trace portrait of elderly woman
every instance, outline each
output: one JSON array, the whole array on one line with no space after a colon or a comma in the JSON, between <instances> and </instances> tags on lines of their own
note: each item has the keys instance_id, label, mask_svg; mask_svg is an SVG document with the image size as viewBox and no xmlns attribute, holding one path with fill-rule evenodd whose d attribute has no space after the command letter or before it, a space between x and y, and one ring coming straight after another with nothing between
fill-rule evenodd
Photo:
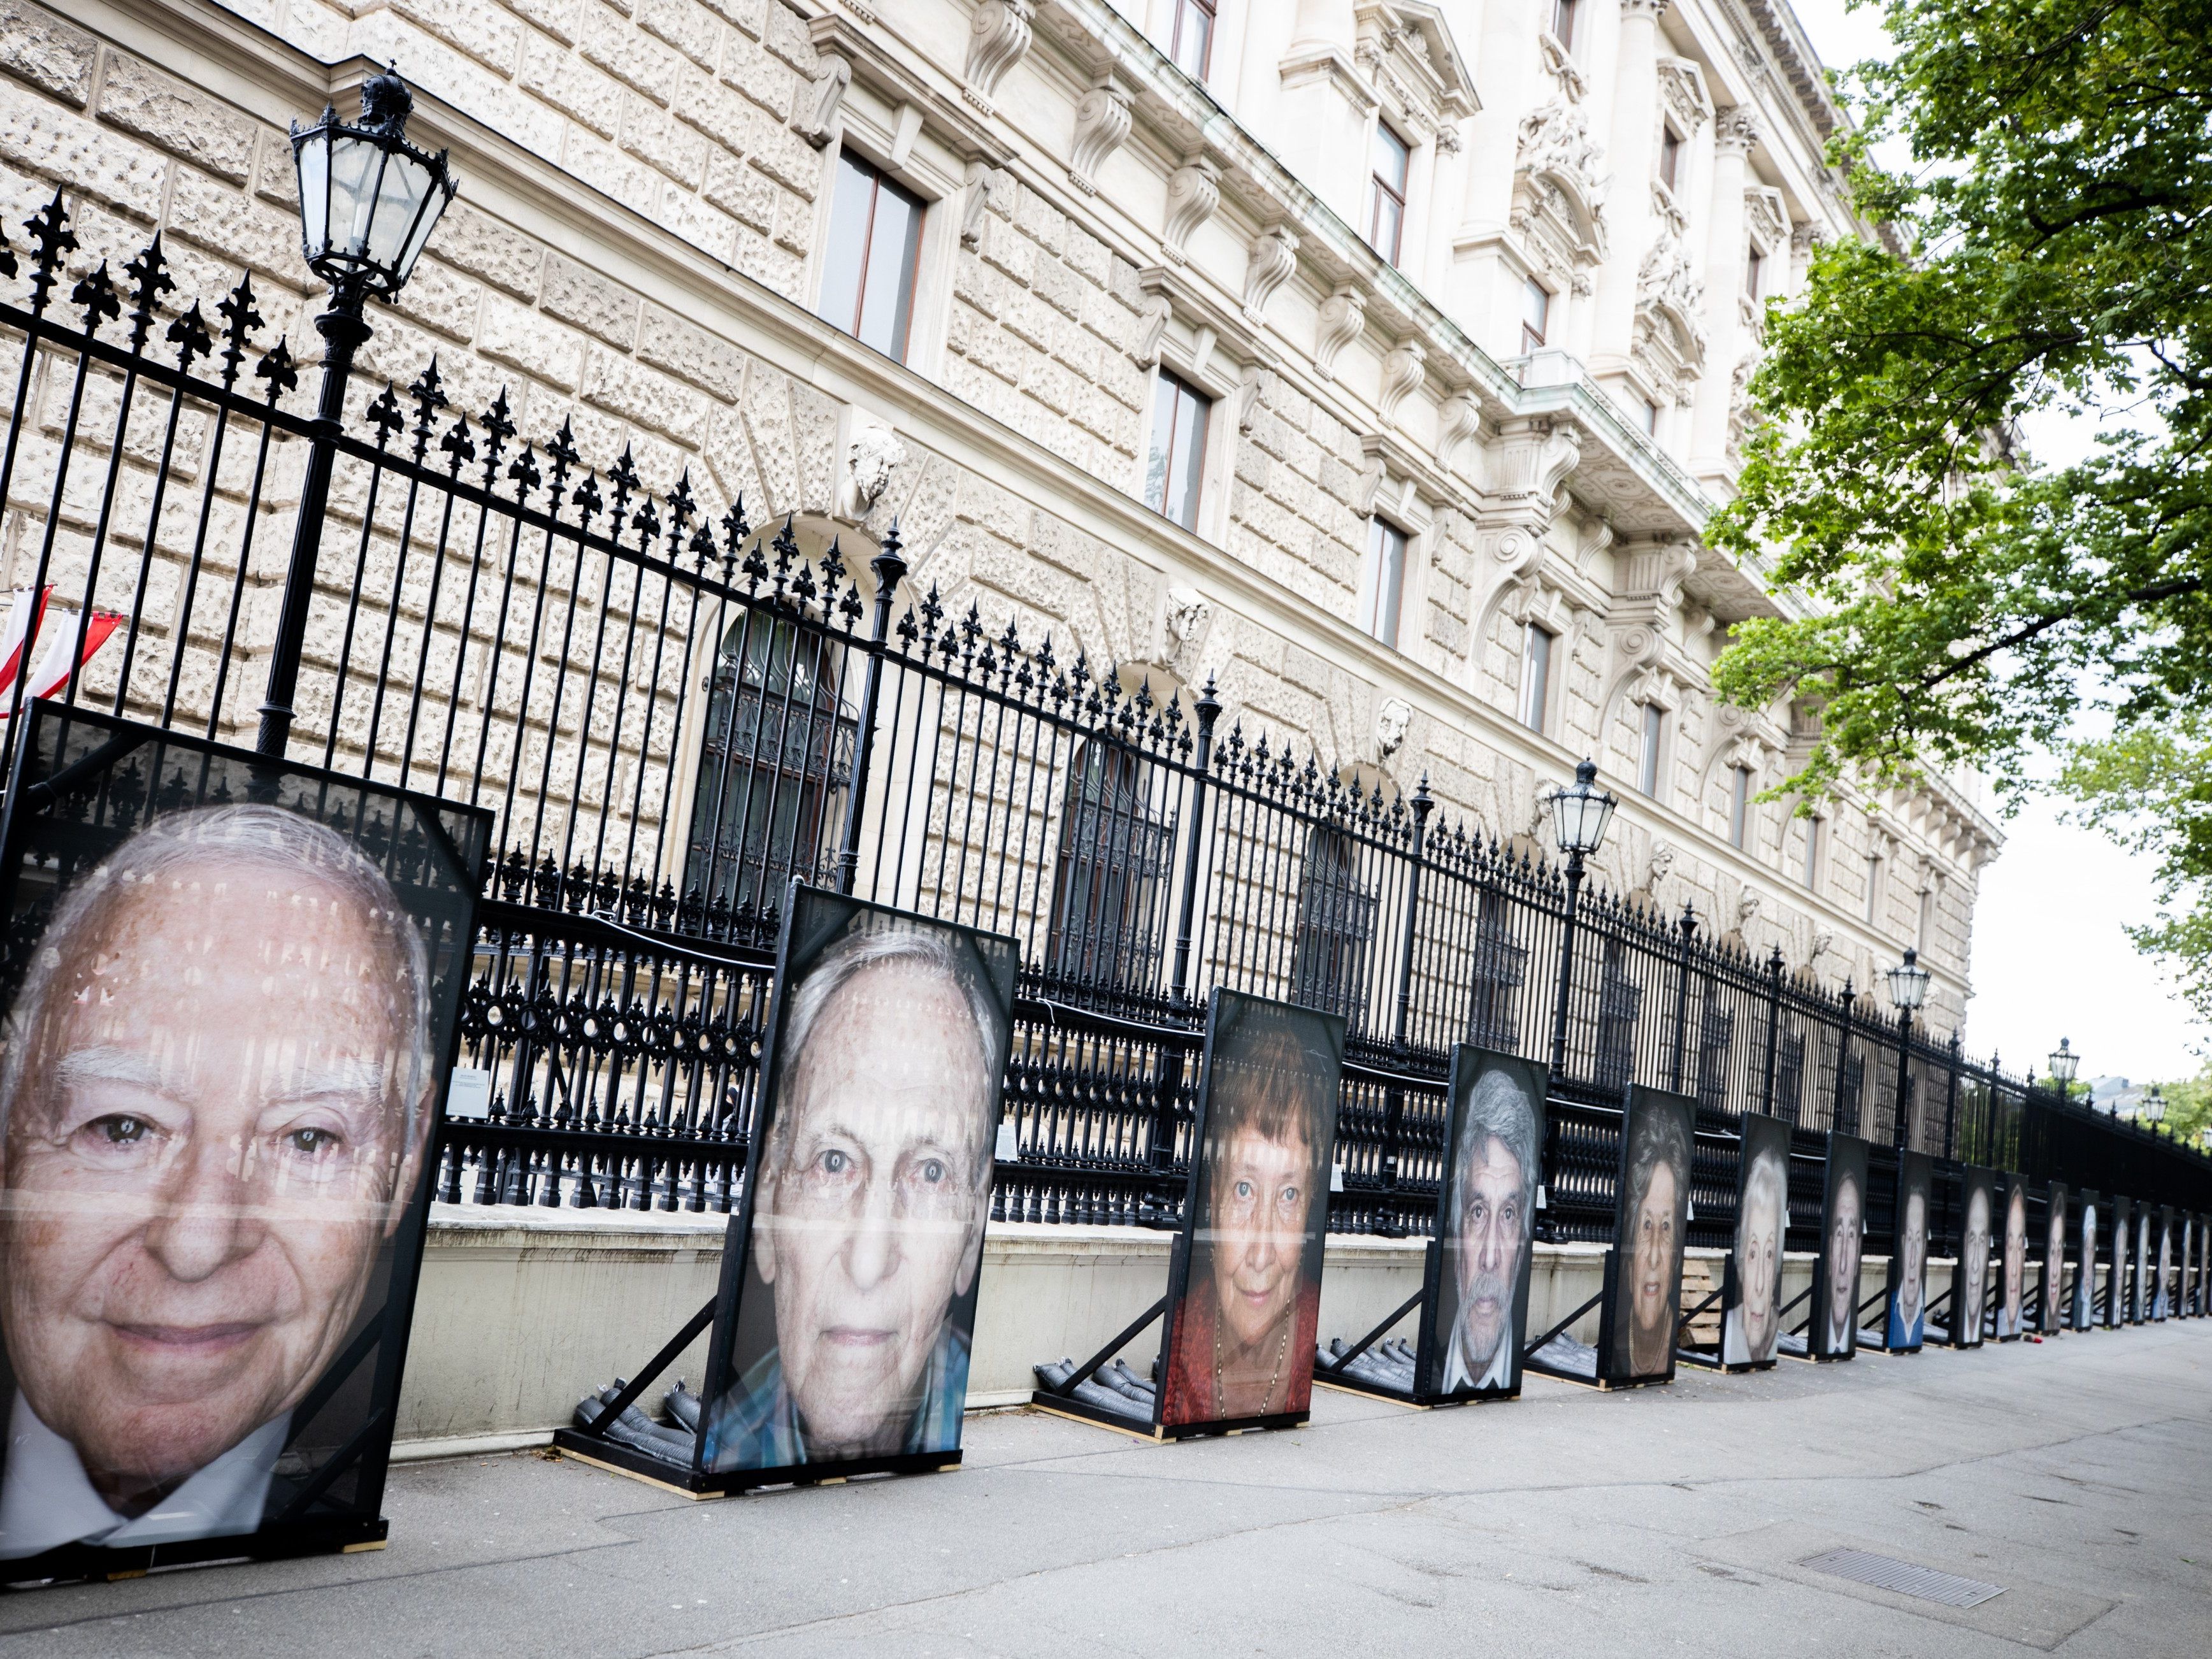
<instances>
[{"instance_id":1,"label":"portrait of elderly woman","mask_svg":"<svg viewBox=\"0 0 2212 1659\"><path fill-rule=\"evenodd\" d=\"M1639 1087L1632 1088L1626 1115L1613 1257L1615 1279L1607 1322L1606 1378L1614 1382L1666 1379L1674 1370L1675 1326L1690 1191L1694 1104L1687 1097Z\"/></svg>"},{"instance_id":2,"label":"portrait of elderly woman","mask_svg":"<svg viewBox=\"0 0 2212 1659\"><path fill-rule=\"evenodd\" d=\"M1927 1154L1905 1150L1898 1154L1894 1243L1889 1272L1886 1341L1890 1352L1917 1352L1924 1341L1926 1270L1932 1161Z\"/></svg>"},{"instance_id":3,"label":"portrait of elderly woman","mask_svg":"<svg viewBox=\"0 0 2212 1659\"><path fill-rule=\"evenodd\" d=\"M2154 1285L2151 1296L2150 1316L2154 1320L2163 1321L2169 1316L2169 1283L2172 1269L2172 1210L2165 1207L2159 1213L2157 1218L2157 1239Z\"/></svg>"},{"instance_id":4,"label":"portrait of elderly woman","mask_svg":"<svg viewBox=\"0 0 2212 1659\"><path fill-rule=\"evenodd\" d=\"M1972 1347L1982 1345L1988 1313L1988 1277L1995 1199L1995 1171L1986 1169L1969 1168L1964 1171L1961 1233L1956 1261L1950 1322L1953 1346Z\"/></svg>"},{"instance_id":5,"label":"portrait of elderly woman","mask_svg":"<svg viewBox=\"0 0 2212 1659\"><path fill-rule=\"evenodd\" d=\"M2130 1254L2130 1200L2116 1194L2108 1203L2107 1239L2103 1250L2107 1272L2103 1303L2104 1323L2107 1328L2117 1328L2127 1322L2128 1314L2127 1289Z\"/></svg>"},{"instance_id":6,"label":"portrait of elderly woman","mask_svg":"<svg viewBox=\"0 0 2212 1659\"><path fill-rule=\"evenodd\" d=\"M1823 1218L1822 1249L1816 1261L1813 1300L1814 1316L1809 1351L1816 1359L1850 1359L1856 1352L1859 1274L1864 1230L1864 1201L1868 1170L1868 1142L1850 1135L1830 1134Z\"/></svg>"},{"instance_id":7,"label":"portrait of elderly woman","mask_svg":"<svg viewBox=\"0 0 2212 1659\"><path fill-rule=\"evenodd\" d=\"M1455 1055L1455 1109L1452 1120L1452 1160L1442 1236L1434 1328L1441 1352L1434 1387L1437 1393L1466 1396L1510 1391L1518 1385L1517 1340L1525 1317L1536 1189L1540 1172L1545 1074L1527 1062L1463 1046Z\"/></svg>"},{"instance_id":8,"label":"portrait of elderly woman","mask_svg":"<svg viewBox=\"0 0 2212 1659\"><path fill-rule=\"evenodd\" d=\"M1734 1252L1735 1296L1723 1319L1722 1359L1725 1365L1755 1365L1773 1362L1779 1322L1781 1271L1787 1215L1789 1127L1771 1118L1747 1114L1741 1121L1741 1142L1737 1227Z\"/></svg>"},{"instance_id":9,"label":"portrait of elderly woman","mask_svg":"<svg viewBox=\"0 0 2212 1659\"><path fill-rule=\"evenodd\" d=\"M2043 1279L2040 1289L2039 1332L2046 1337L2058 1333L2067 1311L2063 1289L2069 1200L2068 1189L2062 1182L2051 1182L2046 1204L2047 1223Z\"/></svg>"},{"instance_id":10,"label":"portrait of elderly woman","mask_svg":"<svg viewBox=\"0 0 2212 1659\"><path fill-rule=\"evenodd\" d=\"M2149 1317L2150 1295L2150 1237L2152 1214L2148 1206L2137 1206L2134 1212L2135 1224L2134 1267L2131 1285L2130 1316L2133 1322L2142 1322Z\"/></svg>"},{"instance_id":11,"label":"portrait of elderly woman","mask_svg":"<svg viewBox=\"0 0 2212 1659\"><path fill-rule=\"evenodd\" d=\"M1342 1018L1217 990L1211 1014L1200 1109L1200 1154L1193 1160L1183 1285L1170 1285L1171 1304L1159 1422L1176 1425L1304 1415L1310 1409L1344 1028Z\"/></svg>"},{"instance_id":12,"label":"portrait of elderly woman","mask_svg":"<svg viewBox=\"0 0 2212 1659\"><path fill-rule=\"evenodd\" d=\"M701 1456L712 1472L754 1471L958 1450L1000 1089L1009 1050L1015 962L1012 941L800 888L787 920L766 1092L743 1221L745 1243L734 1310L721 1310L720 1391L708 1416Z\"/></svg>"},{"instance_id":13,"label":"portrait of elderly woman","mask_svg":"<svg viewBox=\"0 0 2212 1659\"><path fill-rule=\"evenodd\" d=\"M254 1533L284 1510L310 1448L327 1452L368 1425L370 1401L317 1389L366 1323L412 1293L392 1284L392 1242L420 1189L454 996L434 999L423 930L376 865L332 829L273 803L172 811L138 829L62 890L11 1007L0 1092L0 1324L4 1324L9 1429L0 1463L0 1559L19 1561L75 1545L122 1548ZM456 914L465 919L471 873L453 880Z\"/></svg>"}]
</instances>

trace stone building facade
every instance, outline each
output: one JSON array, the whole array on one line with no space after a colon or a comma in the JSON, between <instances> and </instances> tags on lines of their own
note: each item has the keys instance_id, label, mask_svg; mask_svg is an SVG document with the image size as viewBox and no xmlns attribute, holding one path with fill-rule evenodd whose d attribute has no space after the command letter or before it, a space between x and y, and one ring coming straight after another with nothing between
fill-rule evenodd
<instances>
[{"instance_id":1,"label":"stone building facade","mask_svg":"<svg viewBox=\"0 0 2212 1659\"><path fill-rule=\"evenodd\" d=\"M1700 544L1700 526L1732 486L1765 303L1794 290L1816 240L1858 234L1820 152L1840 118L1802 30L1773 0L0 0L0 209L11 228L60 186L76 213L79 263L124 258L158 228L185 292L213 295L250 271L272 325L308 341L319 298L301 263L287 127L394 61L418 94L412 135L450 151L464 186L395 312L379 312L362 393L436 356L455 404L480 409L504 386L517 428L540 436L570 421L585 458L605 465L625 447L655 488L684 477L710 510L735 497L860 555L896 520L917 580L1079 647L1164 696L1217 680L1224 703L1371 787L1429 782L1448 820L1540 842L1541 795L1588 754L1623 804L1599 878L1829 982L1869 980L1911 945L1934 972L1932 1024L1961 1022L1977 872L2000 843L1969 782L1820 804L1759 801L1808 740L1802 711L1722 706L1708 674L1734 623L1800 602ZM14 582L24 542L14 503L3 555Z\"/></svg>"}]
</instances>

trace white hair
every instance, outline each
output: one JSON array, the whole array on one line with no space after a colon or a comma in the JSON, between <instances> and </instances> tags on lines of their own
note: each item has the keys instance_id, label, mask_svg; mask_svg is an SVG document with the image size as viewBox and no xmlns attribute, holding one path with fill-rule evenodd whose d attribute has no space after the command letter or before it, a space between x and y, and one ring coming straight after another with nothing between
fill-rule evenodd
<instances>
[{"instance_id":1,"label":"white hair","mask_svg":"<svg viewBox=\"0 0 2212 1659\"><path fill-rule=\"evenodd\" d=\"M981 1100L995 1100L1001 1080L997 1073L1006 1042L1006 1017L975 965L954 939L938 931L889 919L840 937L809 964L793 991L776 1066L780 1103L767 1149L776 1168L788 1161L797 1115L790 1109L795 1083L807 1061L821 1021L836 997L864 973L894 966L945 983L955 990L969 1017L964 1033L972 1042L973 1082ZM992 1134L985 1127L979 1131L973 1180L987 1181L991 1169ZM909 1033L893 1024L877 1033L885 1042L905 1042Z\"/></svg>"},{"instance_id":2,"label":"white hair","mask_svg":"<svg viewBox=\"0 0 2212 1659\"><path fill-rule=\"evenodd\" d=\"M1486 1139L1496 1139L1516 1162L1521 1185L1521 1212L1524 1234L1532 1225L1539 1152L1534 1107L1522 1084L1503 1069L1485 1072L1469 1092L1457 1127L1455 1168L1463 1173L1470 1168L1474 1156ZM1455 1226L1463 1226L1463 1218L1454 1215ZM1457 1188L1453 1195L1455 1206L1461 1200Z\"/></svg>"},{"instance_id":3,"label":"white hair","mask_svg":"<svg viewBox=\"0 0 2212 1659\"><path fill-rule=\"evenodd\" d=\"M213 865L262 872L290 883L308 879L331 889L355 908L385 963L403 1030L395 1034L404 1048L403 1147L412 1146L424 1086L433 1069L428 953L419 929L382 873L338 833L307 817L269 804L239 804L175 812L156 817L68 890L40 939L8 1019L8 1049L0 1070L0 1136L4 1134L30 1066L31 1054L79 939L118 905L155 896L181 870Z\"/></svg>"},{"instance_id":4,"label":"white hair","mask_svg":"<svg viewBox=\"0 0 2212 1659\"><path fill-rule=\"evenodd\" d=\"M1744 1182L1743 1210L1748 1216L1757 1199L1763 1195L1771 1197L1782 1227L1787 1230L1787 1187L1783 1155L1770 1149L1753 1157Z\"/></svg>"}]
</instances>

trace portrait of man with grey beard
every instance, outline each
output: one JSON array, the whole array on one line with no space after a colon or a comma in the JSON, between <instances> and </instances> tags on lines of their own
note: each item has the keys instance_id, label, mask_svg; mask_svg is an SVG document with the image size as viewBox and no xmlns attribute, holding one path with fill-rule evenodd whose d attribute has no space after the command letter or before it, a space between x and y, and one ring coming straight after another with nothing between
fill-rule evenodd
<instances>
[{"instance_id":1,"label":"portrait of man with grey beard","mask_svg":"<svg viewBox=\"0 0 2212 1659\"><path fill-rule=\"evenodd\" d=\"M1518 1344L1525 1310L1542 1136L1543 1073L1526 1061L1463 1047L1455 1055L1455 1084L1462 1095L1452 1119L1452 1164L1439 1248L1441 1261L1433 1321L1438 1355L1432 1393L1459 1397L1511 1393L1519 1384Z\"/></svg>"}]
</instances>

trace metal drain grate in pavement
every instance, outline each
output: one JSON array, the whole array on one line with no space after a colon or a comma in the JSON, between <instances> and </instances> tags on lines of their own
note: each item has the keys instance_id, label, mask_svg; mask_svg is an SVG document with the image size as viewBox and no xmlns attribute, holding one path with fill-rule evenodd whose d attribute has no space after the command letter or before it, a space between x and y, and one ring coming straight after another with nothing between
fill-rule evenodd
<instances>
[{"instance_id":1,"label":"metal drain grate in pavement","mask_svg":"<svg viewBox=\"0 0 2212 1659\"><path fill-rule=\"evenodd\" d=\"M1849 1548L1837 1548L1802 1559L1801 1566L1869 1586L1956 1608L1972 1608L2003 1593L2003 1587L1933 1570L1889 1557Z\"/></svg>"}]
</instances>

